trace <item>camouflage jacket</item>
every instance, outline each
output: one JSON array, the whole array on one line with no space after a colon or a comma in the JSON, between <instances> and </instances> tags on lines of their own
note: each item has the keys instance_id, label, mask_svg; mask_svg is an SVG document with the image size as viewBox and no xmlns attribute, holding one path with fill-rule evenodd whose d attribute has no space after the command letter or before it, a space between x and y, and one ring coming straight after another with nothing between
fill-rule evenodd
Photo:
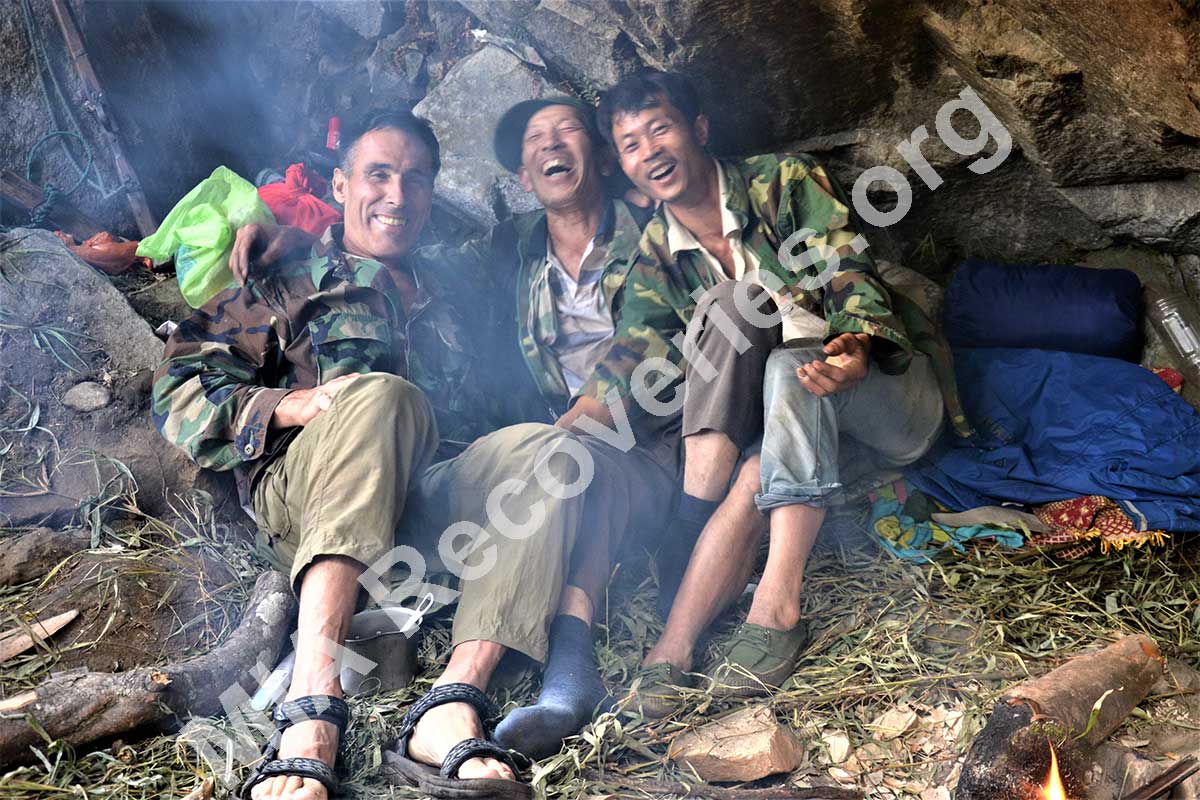
<instances>
[{"instance_id":1,"label":"camouflage jacket","mask_svg":"<svg viewBox=\"0 0 1200 800\"><path fill-rule=\"evenodd\" d=\"M443 441L468 442L496 426L481 408L476 359L465 343L459 310L429 294L419 267L410 271L418 288L417 299L406 316L392 275L380 262L343 253L339 246L341 229L336 225L305 259L293 260L247 288L226 289L182 323L170 338L154 381L152 415L162 435L206 469L235 470L242 502L249 506L253 485L267 464L281 453L299 429L269 431L269 423L277 403L292 389L310 388L349 373L381 371L401 375L420 387L432 401Z\"/></svg>"},{"instance_id":2,"label":"camouflage jacket","mask_svg":"<svg viewBox=\"0 0 1200 800\"><path fill-rule=\"evenodd\" d=\"M569 408L572 398L551 345L557 326L552 299L535 295L548 291L546 250L547 226L544 210L524 213L494 227L487 236L458 248L424 248L418 255L438 263L439 290L470 300L478 312L469 315L472 325L487 327L475 338L487 354L484 359L492 373L491 384L509 399L507 418L511 421L553 421ZM614 199L601 238L603 244L588 258L603 258L602 292L616 327L610 347L578 394L605 402L611 389L625 402L634 425L641 417L635 404L629 402L633 369L645 358L647 345L655 339L648 334L647 324L628 303L628 279L637 264L650 268L639 248L642 212Z\"/></svg>"},{"instance_id":3,"label":"camouflage jacket","mask_svg":"<svg viewBox=\"0 0 1200 800\"><path fill-rule=\"evenodd\" d=\"M760 155L740 161L720 160L729 190L728 208L742 224L743 244L757 256L759 268L780 278L792 302L826 320L826 341L843 333L869 333L873 338L871 355L883 372L897 375L907 369L915 349L931 356L952 423L959 436L971 435L955 386L951 353L937 326L916 303L890 289L879 277L869 252L855 252L856 234L851 225L848 201L843 192L810 156L800 155ZM645 323L644 335L651 340L642 352L682 362L682 355L670 340L685 328L696 308L695 291L710 288L717 280L697 250L679 252L677 261L667 244L667 222L661 208L642 232L641 248L649 261L641 261L630 276L626 312ZM780 248L791 236L806 229L813 232L804 240L811 263L796 272L780 261ZM824 286L810 280L826 271L827 263L813 248L823 246L838 253L838 261Z\"/></svg>"}]
</instances>

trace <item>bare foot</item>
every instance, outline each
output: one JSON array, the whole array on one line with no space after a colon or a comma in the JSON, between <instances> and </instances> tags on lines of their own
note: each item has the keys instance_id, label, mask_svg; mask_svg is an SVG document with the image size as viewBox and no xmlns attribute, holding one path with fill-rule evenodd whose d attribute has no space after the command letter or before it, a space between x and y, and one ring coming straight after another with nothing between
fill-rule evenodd
<instances>
[{"instance_id":1,"label":"bare foot","mask_svg":"<svg viewBox=\"0 0 1200 800\"><path fill-rule=\"evenodd\" d=\"M449 703L434 708L424 714L414 729L409 741L409 756L419 762L434 766L440 765L449 751L460 742L469 738L484 738L483 727L473 707L465 703ZM464 762L460 768L457 777L463 779L500 779L515 780L515 775L509 766L493 758L473 758Z\"/></svg>"},{"instance_id":2,"label":"bare foot","mask_svg":"<svg viewBox=\"0 0 1200 800\"><path fill-rule=\"evenodd\" d=\"M312 758L331 766L335 763L338 749L338 732L335 724L319 721L297 723L283 732L278 758ZM327 800L327 791L319 781L292 776L276 776L260 783L251 790L252 800Z\"/></svg>"}]
</instances>

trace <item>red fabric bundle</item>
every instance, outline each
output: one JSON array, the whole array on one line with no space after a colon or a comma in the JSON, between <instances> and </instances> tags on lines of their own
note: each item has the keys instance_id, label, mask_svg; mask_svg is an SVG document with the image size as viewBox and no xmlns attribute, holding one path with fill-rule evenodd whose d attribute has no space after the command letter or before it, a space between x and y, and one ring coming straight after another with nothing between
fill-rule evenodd
<instances>
[{"instance_id":1,"label":"red fabric bundle","mask_svg":"<svg viewBox=\"0 0 1200 800\"><path fill-rule=\"evenodd\" d=\"M279 223L300 228L316 236L322 235L329 226L342 218L339 212L316 196L326 191L327 183L320 175L306 168L302 162L287 167L285 182L264 185L258 189L259 196L272 212Z\"/></svg>"}]
</instances>

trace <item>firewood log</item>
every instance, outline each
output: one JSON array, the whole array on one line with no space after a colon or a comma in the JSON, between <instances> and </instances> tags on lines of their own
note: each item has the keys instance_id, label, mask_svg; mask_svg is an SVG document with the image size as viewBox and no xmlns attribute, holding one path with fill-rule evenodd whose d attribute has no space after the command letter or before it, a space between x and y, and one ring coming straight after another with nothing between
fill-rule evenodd
<instances>
[{"instance_id":1,"label":"firewood log","mask_svg":"<svg viewBox=\"0 0 1200 800\"><path fill-rule=\"evenodd\" d=\"M274 664L285 642L296 612L296 601L286 576L272 570L260 576L238 627L224 642L206 654L161 667L145 667L117 673L81 672L63 674L49 678L34 690L0 701L0 769L34 760L29 747L45 745L33 721L52 738L61 739L75 747L172 727L180 718L212 716L221 712L220 694L239 681L250 694L254 689L249 680L256 665Z\"/></svg>"},{"instance_id":2,"label":"firewood log","mask_svg":"<svg viewBox=\"0 0 1200 800\"><path fill-rule=\"evenodd\" d=\"M1165 664L1157 645L1146 636L1132 634L1097 652L1077 657L1045 675L1011 688L997 702L987 725L973 743L967 755L955 795L956 800L992 800L1033 797L1034 787L1040 786L1048 771L1050 741L1057 751L1062 777L1070 796L1083 796L1082 775L1093 749L1119 727L1125 718L1145 698L1162 673Z\"/></svg>"}]
</instances>

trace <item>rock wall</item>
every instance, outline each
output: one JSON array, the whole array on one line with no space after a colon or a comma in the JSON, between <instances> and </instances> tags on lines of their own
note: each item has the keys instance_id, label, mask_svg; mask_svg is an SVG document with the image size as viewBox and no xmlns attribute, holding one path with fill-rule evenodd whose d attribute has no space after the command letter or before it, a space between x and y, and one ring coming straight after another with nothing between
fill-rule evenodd
<instances>
[{"instance_id":1,"label":"rock wall","mask_svg":"<svg viewBox=\"0 0 1200 800\"><path fill-rule=\"evenodd\" d=\"M490 130L504 106L521 98L566 90L587 97L642 66L680 70L696 79L712 117L715 151L725 154L805 148L827 162L848 187L867 168L887 164L903 173L914 191L912 210L899 222L869 236L878 253L939 275L964 254L1025 261L1073 259L1113 244L1146 246L1171 255L1182 279L1194 282L1200 235L1200 7L1192 0L811 0L445 0L250 3L148 2L77 4L77 16L152 205L159 215L219 162L251 177L261 167L284 165L322 147L326 120L374 105L413 105L433 121L445 143L447 168L438 188L445 217L477 229L531 202L491 161ZM6 10L0 28L6 106L0 164L23 172L27 148L51 125L21 25L22 0L0 0ZM981 175L934 134L938 109L970 86L1012 136L1012 151L999 168ZM921 150L943 182L931 190L895 148L923 124L931 135ZM71 76L45 0L30 0L58 76L68 84ZM105 203L86 193L79 203L129 233L120 196ZM47 155L47 174L57 182L70 175L59 154ZM892 193L875 183L869 197L884 209ZM961 136L971 137L970 121L960 115L954 120ZM111 166L101 156L96 167L107 176Z\"/></svg>"}]
</instances>

